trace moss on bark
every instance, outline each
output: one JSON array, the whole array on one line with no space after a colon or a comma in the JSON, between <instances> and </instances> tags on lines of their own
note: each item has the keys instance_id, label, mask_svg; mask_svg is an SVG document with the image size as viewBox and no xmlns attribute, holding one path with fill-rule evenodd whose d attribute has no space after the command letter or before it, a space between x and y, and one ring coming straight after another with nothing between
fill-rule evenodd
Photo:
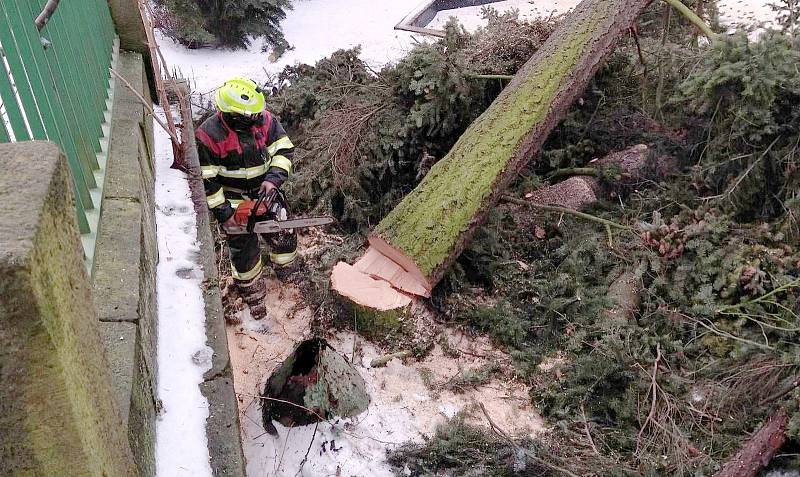
<instances>
[{"instance_id":1,"label":"moss on bark","mask_svg":"<svg viewBox=\"0 0 800 477\"><path fill-rule=\"evenodd\" d=\"M467 130L448 154L432 168L426 177L375 229L376 236L410 259L433 287L469 240L474 229L485 219L486 213L516 174L539 149L544 140L585 86L618 39L632 24L646 4L646 0L584 0L559 27L498 98Z\"/></svg>"}]
</instances>

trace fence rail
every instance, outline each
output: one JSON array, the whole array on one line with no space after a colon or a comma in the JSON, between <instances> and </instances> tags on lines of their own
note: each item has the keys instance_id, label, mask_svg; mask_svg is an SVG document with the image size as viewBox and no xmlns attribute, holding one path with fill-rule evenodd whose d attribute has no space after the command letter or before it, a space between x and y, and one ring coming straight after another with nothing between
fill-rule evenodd
<instances>
[{"instance_id":1,"label":"fence rail","mask_svg":"<svg viewBox=\"0 0 800 477\"><path fill-rule=\"evenodd\" d=\"M0 109L0 142L35 140L50 140L59 145L66 155L73 177L79 227L83 234L94 235L101 200L105 151L108 144L106 123L110 91L110 69L115 48L116 35L107 0L63 0L40 32L34 22L48 0L0 0Z\"/></svg>"}]
</instances>

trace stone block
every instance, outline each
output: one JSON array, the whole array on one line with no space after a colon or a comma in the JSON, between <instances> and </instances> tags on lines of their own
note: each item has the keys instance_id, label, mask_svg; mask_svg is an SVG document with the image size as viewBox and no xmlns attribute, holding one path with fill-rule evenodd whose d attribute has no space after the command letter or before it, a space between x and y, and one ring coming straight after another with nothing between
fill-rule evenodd
<instances>
[{"instance_id":1,"label":"stone block","mask_svg":"<svg viewBox=\"0 0 800 477\"><path fill-rule=\"evenodd\" d=\"M142 53L148 52L147 37L144 24L138 6L137 0L109 0L109 5L111 12L112 18L115 24L117 33L120 39L120 45L122 49L136 51Z\"/></svg>"},{"instance_id":2,"label":"stone block","mask_svg":"<svg viewBox=\"0 0 800 477\"><path fill-rule=\"evenodd\" d=\"M137 328L137 345L135 349L134 363L135 363L130 399L130 412L128 422L128 428L130 445L134 454L140 477L150 477L155 476L155 455L156 419L160 406L156 396L155 382L156 384L155 351L149 350L144 345L148 339L143 332L148 329L145 325L146 321L142 320Z\"/></svg>"},{"instance_id":3,"label":"stone block","mask_svg":"<svg viewBox=\"0 0 800 477\"><path fill-rule=\"evenodd\" d=\"M139 151L139 143L141 135L140 123L118 115L116 110L112 122L111 141L104 190L104 198L123 198L137 201L141 200L143 178L139 174L141 169Z\"/></svg>"},{"instance_id":4,"label":"stone block","mask_svg":"<svg viewBox=\"0 0 800 477\"><path fill-rule=\"evenodd\" d=\"M0 199L5 204L6 216L0 225L0 430L0 475L51 476L131 476L135 474L133 457L111 387L111 379L100 334L76 223L70 173L64 157L54 144L43 142L0 144L0 168L15 173L0 175ZM19 183L25 184L25 194L19 194Z\"/></svg>"},{"instance_id":5,"label":"stone block","mask_svg":"<svg viewBox=\"0 0 800 477\"><path fill-rule=\"evenodd\" d=\"M146 116L145 107L142 103L139 97L148 98L149 90L144 73L144 66L141 54L125 51L120 52L117 68L118 72L128 83L127 85L117 79L115 86L115 116L118 115L123 118L143 123ZM128 85L134 88L137 92L135 94Z\"/></svg>"}]
</instances>

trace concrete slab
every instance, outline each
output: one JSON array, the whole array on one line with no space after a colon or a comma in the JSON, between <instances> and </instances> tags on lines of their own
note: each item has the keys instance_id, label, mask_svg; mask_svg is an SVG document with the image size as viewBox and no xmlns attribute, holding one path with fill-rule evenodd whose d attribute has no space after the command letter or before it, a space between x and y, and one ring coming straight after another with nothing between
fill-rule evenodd
<instances>
[{"instance_id":1,"label":"concrete slab","mask_svg":"<svg viewBox=\"0 0 800 477\"><path fill-rule=\"evenodd\" d=\"M118 73L132 86L141 97L148 98L149 90L144 73L144 66L143 59L141 54L128 51L121 51L119 58L119 69ZM135 121L139 123L144 123L145 117L145 108L138 96L126 85L121 81L117 81L115 85L115 107L119 106L123 108L123 112L117 116L127 119Z\"/></svg>"},{"instance_id":2,"label":"concrete slab","mask_svg":"<svg viewBox=\"0 0 800 477\"><path fill-rule=\"evenodd\" d=\"M138 322L140 318L139 312L140 290L140 272L142 211L140 202L128 200L107 198L104 202L96 248L93 279L93 286L98 316L101 321L117 321Z\"/></svg>"},{"instance_id":3,"label":"concrete slab","mask_svg":"<svg viewBox=\"0 0 800 477\"><path fill-rule=\"evenodd\" d=\"M207 420L207 432L212 471L215 477L243 477L245 473L244 459L241 444L239 440L238 411L232 378L228 377L223 377L210 380L201 384L201 391L208 401L210 414Z\"/></svg>"},{"instance_id":4,"label":"concrete slab","mask_svg":"<svg viewBox=\"0 0 800 477\"><path fill-rule=\"evenodd\" d=\"M112 118L112 129L110 151L107 167L104 191L105 199L112 198L125 198L140 201L142 192L142 178L139 173L141 169L139 152L140 130L140 124L136 121L127 119L122 116ZM115 106L115 113L121 109Z\"/></svg>"}]
</instances>

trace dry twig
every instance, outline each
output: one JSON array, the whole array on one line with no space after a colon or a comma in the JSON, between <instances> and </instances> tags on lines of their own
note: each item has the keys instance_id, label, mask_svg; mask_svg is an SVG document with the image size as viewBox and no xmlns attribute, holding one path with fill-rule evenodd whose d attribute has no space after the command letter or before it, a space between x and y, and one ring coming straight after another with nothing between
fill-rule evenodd
<instances>
[{"instance_id":1,"label":"dry twig","mask_svg":"<svg viewBox=\"0 0 800 477\"><path fill-rule=\"evenodd\" d=\"M579 477L578 475L566 469L546 461L532 453L532 452L517 445L512 438L493 421L488 413L484 404L482 403L478 403L492 430L496 435L510 444L517 450L525 454L527 457L544 466L558 472L563 475L566 475L570 477Z\"/></svg>"}]
</instances>

